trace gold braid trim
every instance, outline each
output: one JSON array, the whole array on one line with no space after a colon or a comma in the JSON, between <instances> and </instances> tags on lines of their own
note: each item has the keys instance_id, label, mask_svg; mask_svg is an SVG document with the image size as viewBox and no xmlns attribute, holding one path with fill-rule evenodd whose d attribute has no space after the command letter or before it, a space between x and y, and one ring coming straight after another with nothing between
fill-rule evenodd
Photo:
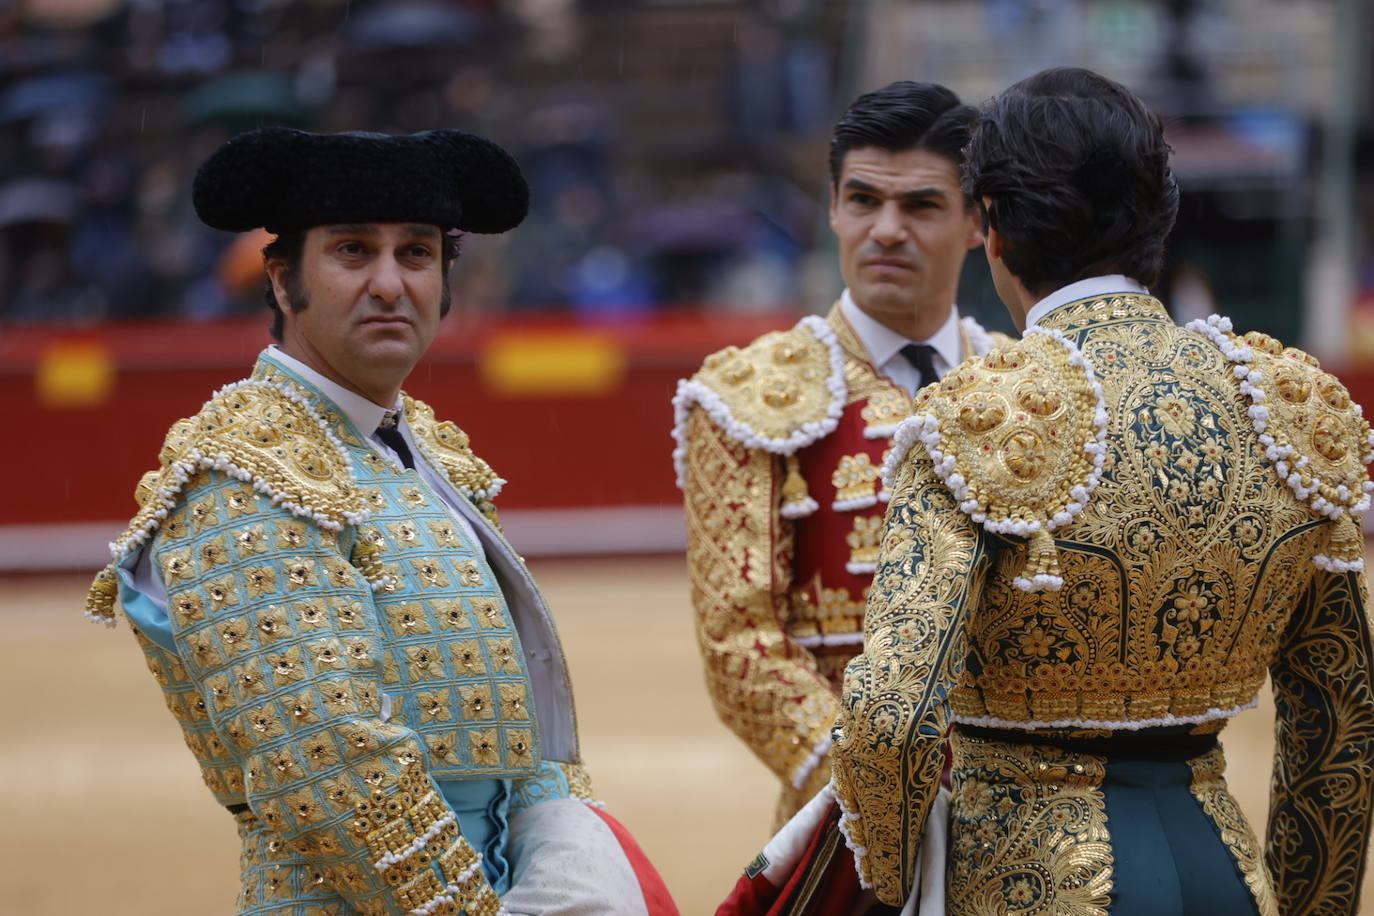
<instances>
[{"instance_id":1,"label":"gold braid trim","mask_svg":"<svg viewBox=\"0 0 1374 916\"><path fill-rule=\"evenodd\" d=\"M1098 481L1105 457L1106 416L1101 388L1092 369L1073 343L1057 330L1035 329L1019 342L963 364L938 384L925 387L915 398L914 416L900 425L883 474L889 489L895 472L917 440L923 444L935 470L965 513L991 531L1029 539L1026 567L1013 582L1024 591L1055 591L1064 584L1051 531L1068 524L1082 511Z\"/></svg>"},{"instance_id":2,"label":"gold braid trim","mask_svg":"<svg viewBox=\"0 0 1374 916\"><path fill-rule=\"evenodd\" d=\"M468 435L451 421L437 421L433 409L426 403L402 393L407 421L421 450L434 466L442 471L458 493L481 504L488 503L498 495L505 483L487 463L472 451Z\"/></svg>"},{"instance_id":3,"label":"gold braid trim","mask_svg":"<svg viewBox=\"0 0 1374 916\"><path fill-rule=\"evenodd\" d=\"M342 443L307 398L285 383L251 378L222 388L191 418L180 420L171 427L159 455L161 467L143 476L134 492L140 509L110 548L116 564L142 545L160 527L177 504L185 487L204 470L218 470L247 482L287 510L332 531L364 520L368 515ZM117 587L113 564L98 574L87 595L87 615L112 624Z\"/></svg>"},{"instance_id":4,"label":"gold braid trim","mask_svg":"<svg viewBox=\"0 0 1374 916\"><path fill-rule=\"evenodd\" d=\"M1188 761L1192 774L1191 791L1207 815L1218 828L1221 838L1235 860L1245 882L1255 900L1260 916L1279 916L1276 898L1262 858L1262 849L1237 802L1230 792L1223 776L1225 762L1222 748L1216 747L1207 753Z\"/></svg>"},{"instance_id":5,"label":"gold braid trim","mask_svg":"<svg viewBox=\"0 0 1374 916\"><path fill-rule=\"evenodd\" d=\"M1235 336L1229 319L1216 316L1189 323L1188 328L1209 337L1233 363L1241 393L1250 400L1249 416L1275 472L1300 501L1336 522L1328 555L1313 557L1318 566L1333 573L1363 568L1363 543L1357 519L1369 508L1371 488L1366 467L1374 458L1374 432L1340 380L1322 370L1314 357L1257 331Z\"/></svg>"}]
</instances>

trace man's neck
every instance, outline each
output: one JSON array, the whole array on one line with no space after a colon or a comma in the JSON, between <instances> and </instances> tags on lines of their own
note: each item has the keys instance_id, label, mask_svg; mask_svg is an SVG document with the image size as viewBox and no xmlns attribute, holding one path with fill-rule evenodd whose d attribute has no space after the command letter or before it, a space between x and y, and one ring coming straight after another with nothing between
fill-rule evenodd
<instances>
[{"instance_id":1,"label":"man's neck","mask_svg":"<svg viewBox=\"0 0 1374 916\"><path fill-rule=\"evenodd\" d=\"M942 306L929 307L922 305L910 314L896 314L871 311L856 300L853 301L856 308L874 321L907 339L913 341L926 341L936 334L949 319L953 308L952 298Z\"/></svg>"},{"instance_id":2,"label":"man's neck","mask_svg":"<svg viewBox=\"0 0 1374 916\"><path fill-rule=\"evenodd\" d=\"M379 380L351 378L338 371L301 337L287 334L279 345L281 351L302 363L337 385L378 405L390 409L399 397L403 380Z\"/></svg>"}]
</instances>

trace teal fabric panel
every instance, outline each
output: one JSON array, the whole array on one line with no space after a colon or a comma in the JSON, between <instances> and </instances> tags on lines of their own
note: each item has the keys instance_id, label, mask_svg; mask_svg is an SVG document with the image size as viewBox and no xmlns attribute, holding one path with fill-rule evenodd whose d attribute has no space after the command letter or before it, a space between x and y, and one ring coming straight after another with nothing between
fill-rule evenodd
<instances>
[{"instance_id":1,"label":"teal fabric panel","mask_svg":"<svg viewBox=\"0 0 1374 916\"><path fill-rule=\"evenodd\" d=\"M462 834L472 847L482 855L482 866L488 880L499 895L509 891L512 869L508 858L509 836L510 781L505 779L485 779L457 780L436 780L444 800L455 813Z\"/></svg>"},{"instance_id":2,"label":"teal fabric panel","mask_svg":"<svg viewBox=\"0 0 1374 916\"><path fill-rule=\"evenodd\" d=\"M1103 791L1115 865L1110 916L1256 916L1256 905L1217 829L1190 791L1192 772L1187 763L1128 760L1108 760Z\"/></svg>"},{"instance_id":3,"label":"teal fabric panel","mask_svg":"<svg viewBox=\"0 0 1374 916\"><path fill-rule=\"evenodd\" d=\"M120 602L126 614L133 624L158 646L175 655L176 650L169 620L165 607L160 605L138 590L133 581L132 573L121 563L117 568L119 582Z\"/></svg>"}]
</instances>

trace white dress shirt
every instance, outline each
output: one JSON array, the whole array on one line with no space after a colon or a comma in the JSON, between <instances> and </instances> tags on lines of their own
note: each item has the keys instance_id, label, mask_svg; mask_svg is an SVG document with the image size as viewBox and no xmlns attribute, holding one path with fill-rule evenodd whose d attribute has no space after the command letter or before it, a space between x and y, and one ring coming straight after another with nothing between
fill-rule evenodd
<instances>
[{"instance_id":1,"label":"white dress shirt","mask_svg":"<svg viewBox=\"0 0 1374 916\"><path fill-rule=\"evenodd\" d=\"M1026 324L1027 329L1035 325L1047 314L1057 308L1075 301L1114 294L1138 294L1149 295L1149 291L1136 281L1124 275L1117 274L1093 277L1074 282L1055 291L1040 300L1027 311Z\"/></svg>"},{"instance_id":2,"label":"white dress shirt","mask_svg":"<svg viewBox=\"0 0 1374 916\"><path fill-rule=\"evenodd\" d=\"M920 388L920 372L900 353L904 347L913 343L923 343L934 347L933 362L937 375L942 377L962 361L962 343L959 328L959 311L957 305L952 306L948 320L926 341L913 341L887 327L861 310L853 301L847 288L841 295L839 304L841 312L863 344L878 372L912 395Z\"/></svg>"}]
</instances>

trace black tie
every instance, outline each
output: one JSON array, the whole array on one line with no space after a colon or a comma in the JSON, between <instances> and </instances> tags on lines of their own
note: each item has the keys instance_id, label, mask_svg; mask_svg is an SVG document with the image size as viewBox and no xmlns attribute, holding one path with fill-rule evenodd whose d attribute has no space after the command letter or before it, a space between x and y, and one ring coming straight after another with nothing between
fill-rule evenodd
<instances>
[{"instance_id":1,"label":"black tie","mask_svg":"<svg viewBox=\"0 0 1374 916\"><path fill-rule=\"evenodd\" d=\"M394 451L406 468L412 469L415 467L412 454L399 429L394 423L387 425L385 423L377 428L376 433L377 438Z\"/></svg>"},{"instance_id":2,"label":"black tie","mask_svg":"<svg viewBox=\"0 0 1374 916\"><path fill-rule=\"evenodd\" d=\"M920 379L918 388L922 388L939 380L934 363L935 348L928 344L920 344L912 343L903 347L899 353L918 371Z\"/></svg>"}]
</instances>

